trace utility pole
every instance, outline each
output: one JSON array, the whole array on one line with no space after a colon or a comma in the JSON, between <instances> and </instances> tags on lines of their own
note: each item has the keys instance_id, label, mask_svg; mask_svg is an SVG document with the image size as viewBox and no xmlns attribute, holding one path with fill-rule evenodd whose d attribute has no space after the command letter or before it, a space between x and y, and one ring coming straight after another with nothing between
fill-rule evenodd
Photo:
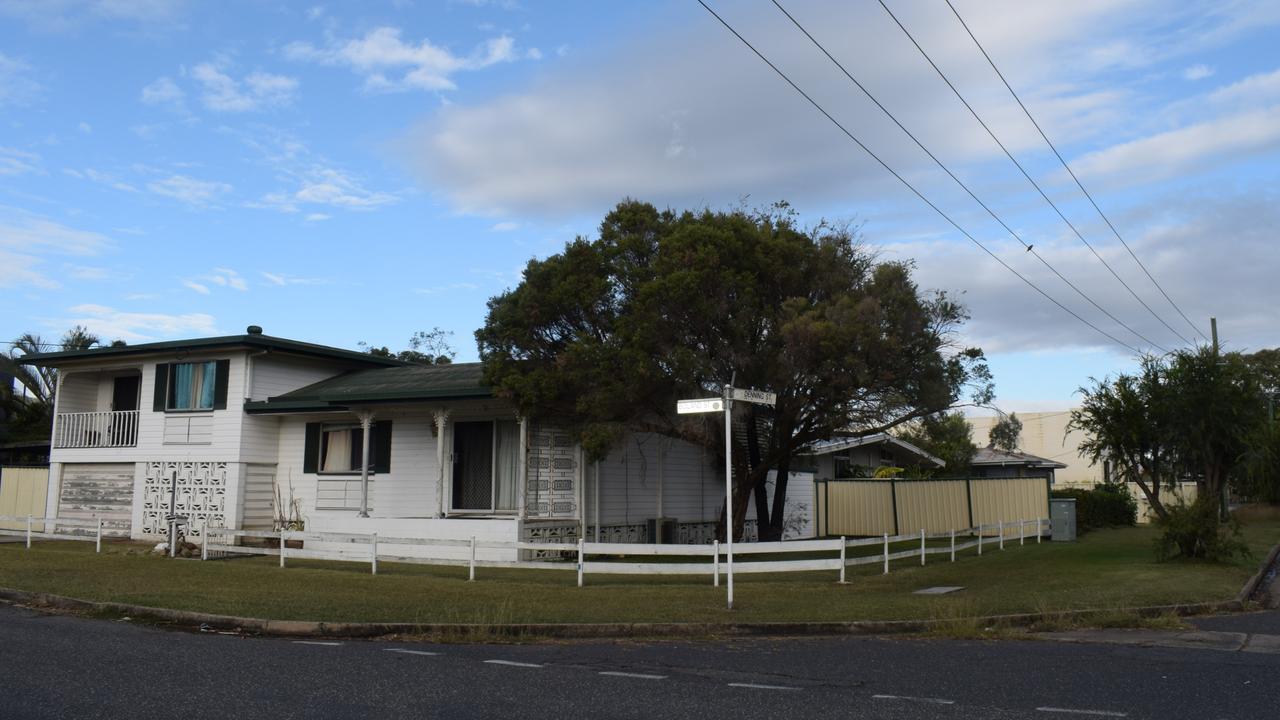
<instances>
[{"instance_id":1,"label":"utility pole","mask_svg":"<svg viewBox=\"0 0 1280 720\"><path fill-rule=\"evenodd\" d=\"M1216 359L1219 353L1219 344L1216 317L1210 317L1212 344L1213 351Z\"/></svg>"},{"instance_id":2,"label":"utility pole","mask_svg":"<svg viewBox=\"0 0 1280 720\"><path fill-rule=\"evenodd\" d=\"M1210 317L1212 347L1215 364L1221 364L1220 355L1220 348L1218 334L1216 317ZM1228 518L1228 496L1227 481L1224 476L1220 490L1220 519L1225 520Z\"/></svg>"}]
</instances>

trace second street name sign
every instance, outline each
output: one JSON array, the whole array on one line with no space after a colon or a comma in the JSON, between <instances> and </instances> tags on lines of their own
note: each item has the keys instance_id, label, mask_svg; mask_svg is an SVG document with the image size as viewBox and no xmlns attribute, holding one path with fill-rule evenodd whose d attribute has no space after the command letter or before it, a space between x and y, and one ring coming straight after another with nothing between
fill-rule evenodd
<instances>
[{"instance_id":1,"label":"second street name sign","mask_svg":"<svg viewBox=\"0 0 1280 720\"><path fill-rule=\"evenodd\" d=\"M732 398L736 400L772 406L776 405L777 397L776 393L765 391L749 389L732 388Z\"/></svg>"},{"instance_id":2,"label":"second street name sign","mask_svg":"<svg viewBox=\"0 0 1280 720\"><path fill-rule=\"evenodd\" d=\"M677 414L691 414L700 413L719 412L724 410L724 401L719 398L700 399L678 400Z\"/></svg>"}]
</instances>

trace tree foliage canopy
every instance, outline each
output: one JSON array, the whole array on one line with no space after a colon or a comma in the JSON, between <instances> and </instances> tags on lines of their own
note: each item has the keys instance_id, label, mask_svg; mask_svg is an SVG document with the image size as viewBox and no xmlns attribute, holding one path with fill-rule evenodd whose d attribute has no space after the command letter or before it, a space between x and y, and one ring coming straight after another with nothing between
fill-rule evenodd
<instances>
[{"instance_id":1,"label":"tree foliage canopy","mask_svg":"<svg viewBox=\"0 0 1280 720\"><path fill-rule=\"evenodd\" d=\"M914 474L926 474L957 477L968 475L976 448L972 438L972 428L962 412L936 413L904 426L897 436L943 460L946 464L942 468L927 472L916 469Z\"/></svg>"},{"instance_id":2,"label":"tree foliage canopy","mask_svg":"<svg viewBox=\"0 0 1280 720\"><path fill-rule=\"evenodd\" d=\"M84 350L100 345L99 338L82 326L77 325L65 333L57 343L46 343L39 335L25 333L14 340L8 353L0 358L0 374L11 375L21 389L20 393L13 392L13 388L5 388L6 392L0 394L0 402L4 402L3 415L6 419L4 433L9 440L31 440L46 439L51 435L52 415L57 387L57 369L50 367L38 367L20 364L24 356L57 351Z\"/></svg>"},{"instance_id":3,"label":"tree foliage canopy","mask_svg":"<svg viewBox=\"0 0 1280 720\"><path fill-rule=\"evenodd\" d=\"M432 365L451 364L457 353L453 348L449 339L453 333L435 326L431 331L417 331L411 336L406 349L399 351L392 351L386 346L373 346L364 342L357 343L365 353L378 357L393 358L406 362L423 365Z\"/></svg>"},{"instance_id":4,"label":"tree foliage canopy","mask_svg":"<svg viewBox=\"0 0 1280 720\"><path fill-rule=\"evenodd\" d=\"M1018 450L1023 426L1022 422L1014 412L1007 415L1002 415L989 431L989 446L1006 452L1014 452Z\"/></svg>"},{"instance_id":5,"label":"tree foliage canopy","mask_svg":"<svg viewBox=\"0 0 1280 720\"><path fill-rule=\"evenodd\" d=\"M645 202L623 201L603 219L597 240L574 239L561 253L527 263L520 286L489 300L486 324L476 334L488 381L526 416L556 417L576 428L586 453L601 458L630 430L654 432L700 445L723 459L722 424L706 416L679 416L674 412L677 399L707 396L735 377L735 385L777 392L776 409L737 405L746 432L736 432L734 528L740 528L749 495L756 494L762 538L780 532L787 473L793 453L808 444L843 431L876 432L955 405L968 383L989 397L989 377L981 351L951 347L951 332L965 318L960 306L943 293L923 294L912 281L908 263L877 261L848 228L824 224L805 232L784 204L763 211L689 212L660 211ZM779 470L772 511L762 501L767 470Z\"/></svg>"}]
</instances>

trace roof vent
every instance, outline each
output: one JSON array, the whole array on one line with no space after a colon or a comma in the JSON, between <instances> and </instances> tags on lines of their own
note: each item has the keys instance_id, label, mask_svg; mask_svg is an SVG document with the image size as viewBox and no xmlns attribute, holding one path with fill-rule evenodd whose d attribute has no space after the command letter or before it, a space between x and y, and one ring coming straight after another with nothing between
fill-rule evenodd
<instances>
[{"instance_id":1,"label":"roof vent","mask_svg":"<svg viewBox=\"0 0 1280 720\"><path fill-rule=\"evenodd\" d=\"M263 327L256 325L251 325L247 327L247 333L251 335L263 335Z\"/></svg>"}]
</instances>

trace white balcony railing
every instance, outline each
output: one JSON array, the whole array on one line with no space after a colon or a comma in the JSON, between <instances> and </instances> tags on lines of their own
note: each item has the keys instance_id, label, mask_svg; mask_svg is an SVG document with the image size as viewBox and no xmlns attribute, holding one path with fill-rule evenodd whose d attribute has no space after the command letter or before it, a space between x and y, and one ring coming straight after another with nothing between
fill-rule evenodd
<instances>
[{"instance_id":1,"label":"white balcony railing","mask_svg":"<svg viewBox=\"0 0 1280 720\"><path fill-rule=\"evenodd\" d=\"M54 430L54 448L102 448L135 446L137 441L139 411L106 411L99 412L58 413Z\"/></svg>"}]
</instances>

